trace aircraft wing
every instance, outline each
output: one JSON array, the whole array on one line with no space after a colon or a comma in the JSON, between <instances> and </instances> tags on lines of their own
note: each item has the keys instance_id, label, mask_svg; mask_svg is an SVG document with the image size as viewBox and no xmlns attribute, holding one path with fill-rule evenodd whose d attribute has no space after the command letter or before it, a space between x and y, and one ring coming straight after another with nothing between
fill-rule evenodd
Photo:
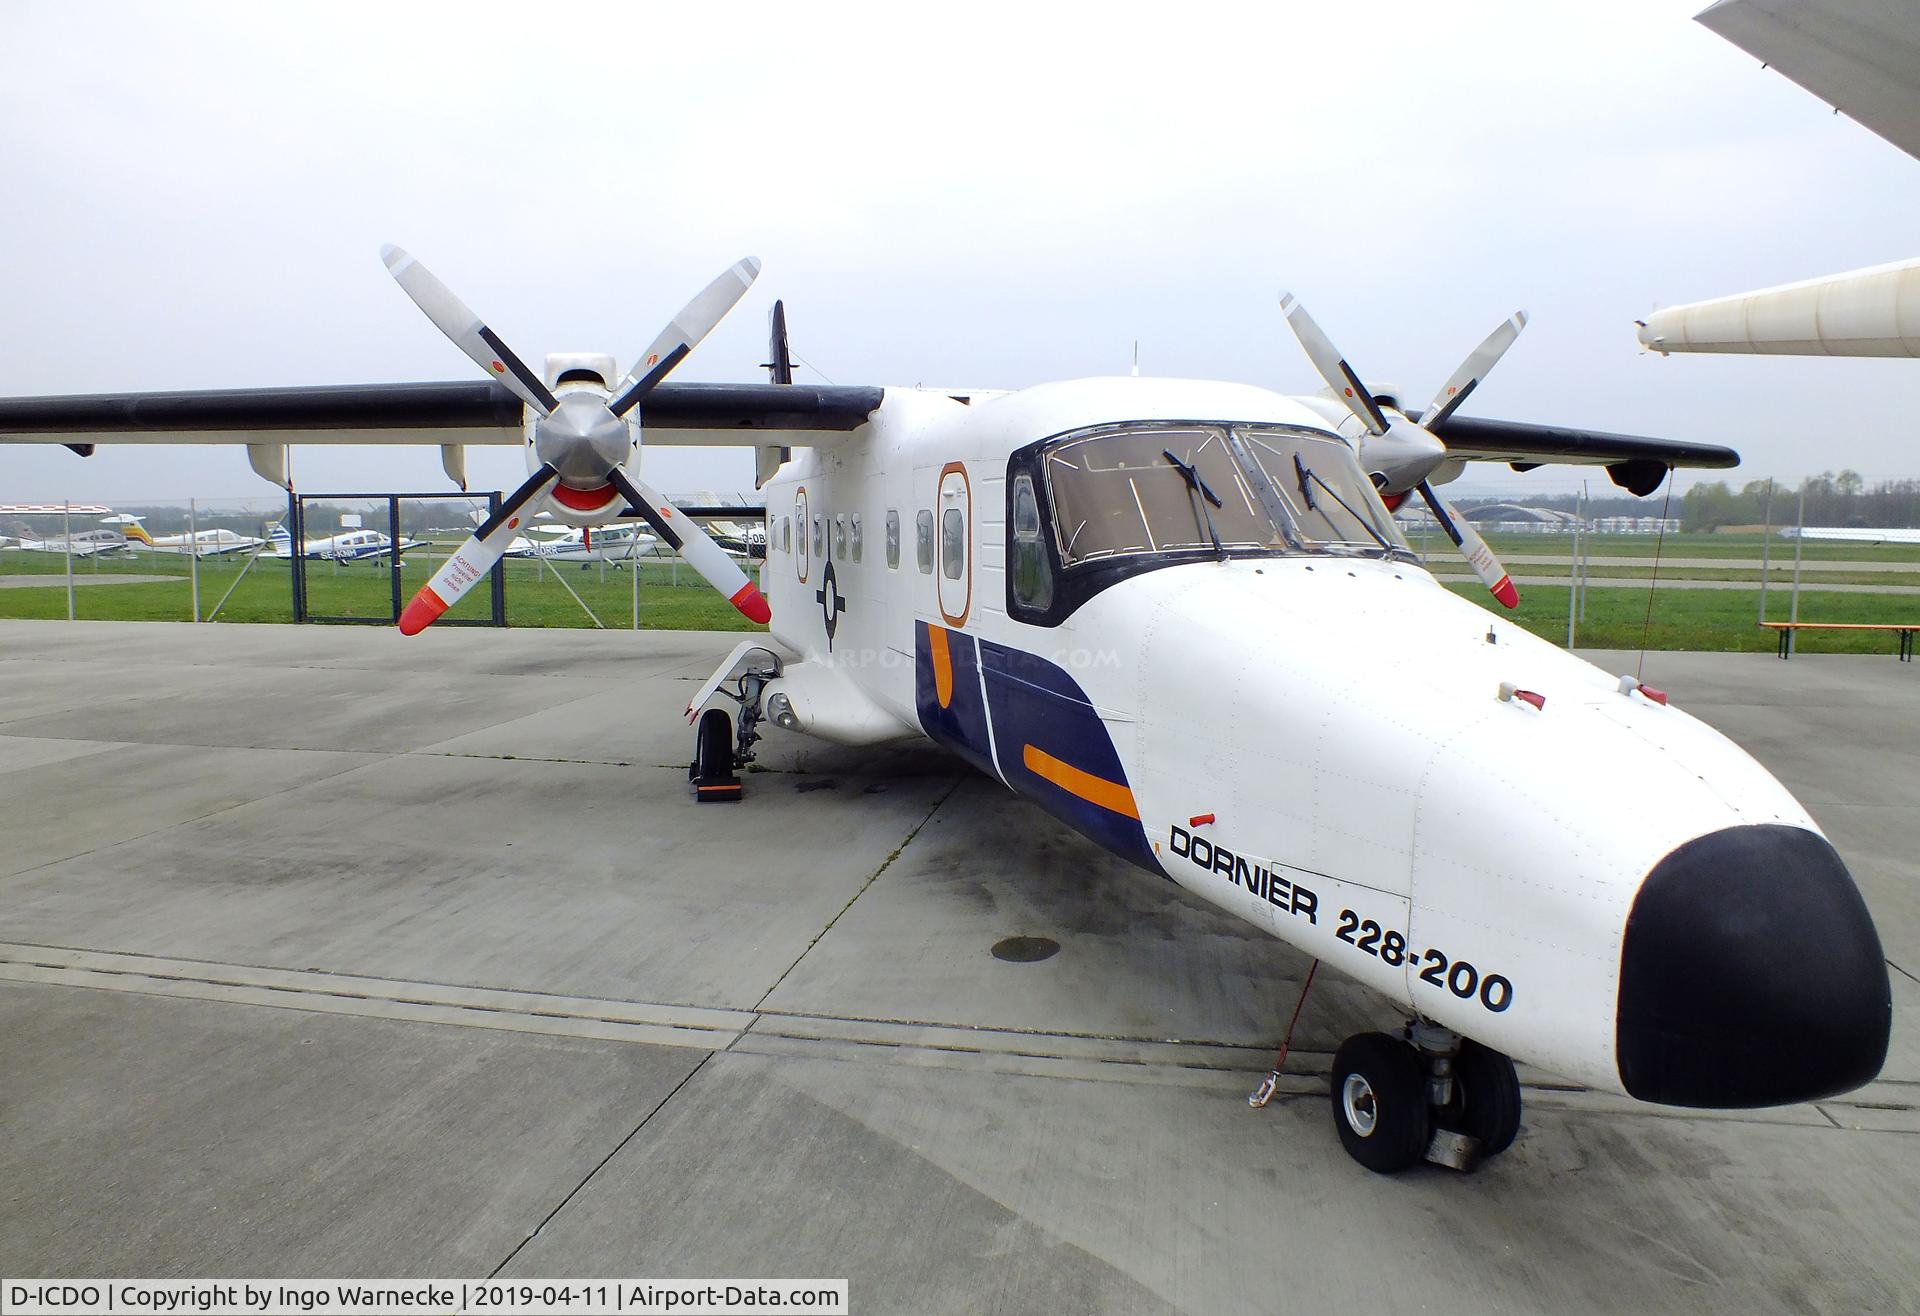
<instances>
[{"instance_id":1,"label":"aircraft wing","mask_svg":"<svg viewBox=\"0 0 1920 1316\"><path fill-rule=\"evenodd\" d=\"M0 441L57 443L82 448L98 443L516 445L523 442L522 403L502 385L490 380L473 381L0 398ZM864 424L883 398L881 387L665 382L647 398L642 419L646 441L666 445L721 446L819 446Z\"/></svg>"},{"instance_id":2,"label":"aircraft wing","mask_svg":"<svg viewBox=\"0 0 1920 1316\"><path fill-rule=\"evenodd\" d=\"M1696 20L1914 157L1920 157L1920 31L1920 9L1907 0L1720 0L1698 15Z\"/></svg>"},{"instance_id":3,"label":"aircraft wing","mask_svg":"<svg viewBox=\"0 0 1920 1316\"><path fill-rule=\"evenodd\" d=\"M1455 413L1434 425L1431 431L1445 443L1449 460L1506 462L1519 471L1550 464L1595 465L1604 466L1615 484L1643 497L1658 488L1670 467L1727 468L1739 465L1738 452L1724 446L1531 423L1475 418ZM1409 418L1418 421L1420 413L1408 411Z\"/></svg>"}]
</instances>

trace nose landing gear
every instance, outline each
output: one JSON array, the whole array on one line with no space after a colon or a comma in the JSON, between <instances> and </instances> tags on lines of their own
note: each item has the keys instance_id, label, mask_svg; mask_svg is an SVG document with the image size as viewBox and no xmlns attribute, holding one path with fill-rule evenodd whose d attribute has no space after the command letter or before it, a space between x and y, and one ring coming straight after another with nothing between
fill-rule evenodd
<instances>
[{"instance_id":1,"label":"nose landing gear","mask_svg":"<svg viewBox=\"0 0 1920 1316\"><path fill-rule=\"evenodd\" d=\"M1347 1153L1368 1169L1385 1174L1398 1172L1424 1160L1466 1172L1512 1145L1520 1124L1521 1096L1513 1065L1505 1055L1424 1020L1415 1020L1401 1038L1373 1032L1348 1038L1336 1052L1331 1079L1331 1104L1337 1132Z\"/></svg>"}]
</instances>

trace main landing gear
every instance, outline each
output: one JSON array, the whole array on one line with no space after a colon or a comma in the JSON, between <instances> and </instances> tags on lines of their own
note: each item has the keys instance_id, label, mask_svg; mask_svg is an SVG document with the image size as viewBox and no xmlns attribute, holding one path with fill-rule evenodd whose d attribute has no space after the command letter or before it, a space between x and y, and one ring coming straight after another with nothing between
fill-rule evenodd
<instances>
[{"instance_id":1,"label":"main landing gear","mask_svg":"<svg viewBox=\"0 0 1920 1316\"><path fill-rule=\"evenodd\" d=\"M1348 1038L1337 1051L1332 1069L1331 1102L1336 1128L1344 1149L1363 1166L1380 1174L1394 1173L1425 1160L1466 1172L1512 1145L1521 1123L1521 1094L1513 1064L1505 1055L1424 1020L1416 1020L1399 1037L1372 1032Z\"/></svg>"}]
</instances>

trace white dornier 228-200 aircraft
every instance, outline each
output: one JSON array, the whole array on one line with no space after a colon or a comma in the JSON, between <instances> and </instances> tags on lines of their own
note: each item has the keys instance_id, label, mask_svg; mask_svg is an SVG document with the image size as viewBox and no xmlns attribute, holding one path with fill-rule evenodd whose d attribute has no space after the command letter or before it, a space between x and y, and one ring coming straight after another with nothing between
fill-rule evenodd
<instances>
[{"instance_id":1,"label":"white dornier 228-200 aircraft","mask_svg":"<svg viewBox=\"0 0 1920 1316\"><path fill-rule=\"evenodd\" d=\"M1521 1096L1510 1058L1648 1102L1746 1108L1804 1101L1866 1084L1882 1065L1892 1023L1889 981L1875 929L1850 875L1807 811L1749 755L1648 687L1610 675L1455 596L1423 570L1387 510L1417 491L1504 604L1514 589L1490 551L1432 488L1471 460L1605 464L1617 483L1644 495L1675 465L1731 466L1727 449L1461 417L1454 411L1525 324L1506 321L1419 413L1363 383L1294 300L1282 298L1286 318L1330 389L1302 399L1235 384L1131 378L1075 380L1010 392L795 386L777 305L769 385L663 383L759 272L744 260L695 297L622 378L608 356L556 355L537 374L419 263L389 247L387 269L491 381L0 400L0 438L19 441L247 442L255 469L284 482L286 441L441 443L448 473L463 484L465 442L522 445L531 474L405 609L400 629L417 633L483 577L538 511L581 526L636 517L770 634L733 652L692 703L697 798L734 799L763 721L850 745L926 735L1101 845L1378 990L1409 1014L1405 1035L1360 1034L1341 1045L1332 1068L1332 1109L1343 1146L1366 1167L1389 1172L1428 1158L1464 1168L1512 1143ZM654 442L756 447L766 502L766 555L759 586L687 516L640 480L641 419Z\"/></svg>"}]
</instances>

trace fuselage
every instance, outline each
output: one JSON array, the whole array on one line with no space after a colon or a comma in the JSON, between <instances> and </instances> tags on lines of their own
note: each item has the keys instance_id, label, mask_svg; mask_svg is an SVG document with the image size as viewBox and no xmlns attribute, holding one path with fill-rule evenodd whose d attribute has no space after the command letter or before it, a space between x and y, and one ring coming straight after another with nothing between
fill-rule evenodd
<instances>
[{"instance_id":1,"label":"fuselage","mask_svg":"<svg viewBox=\"0 0 1920 1316\"><path fill-rule=\"evenodd\" d=\"M1741 1106L1797 1101L1860 1085L1879 1071L1891 1020L1886 970L1865 904L1812 818L1761 766L1709 726L1445 590L1404 549L1345 447L1317 412L1264 389L1181 381L1111 379L1068 382L1002 395L891 389L870 424L835 446L802 451L766 485L768 554L762 578L775 637L801 657L774 686L799 729L855 744L925 734L1104 846L1445 1026L1584 1084L1680 1105ZM1293 534L1259 547L1260 517L1343 520L1340 544Z\"/></svg>"}]
</instances>

